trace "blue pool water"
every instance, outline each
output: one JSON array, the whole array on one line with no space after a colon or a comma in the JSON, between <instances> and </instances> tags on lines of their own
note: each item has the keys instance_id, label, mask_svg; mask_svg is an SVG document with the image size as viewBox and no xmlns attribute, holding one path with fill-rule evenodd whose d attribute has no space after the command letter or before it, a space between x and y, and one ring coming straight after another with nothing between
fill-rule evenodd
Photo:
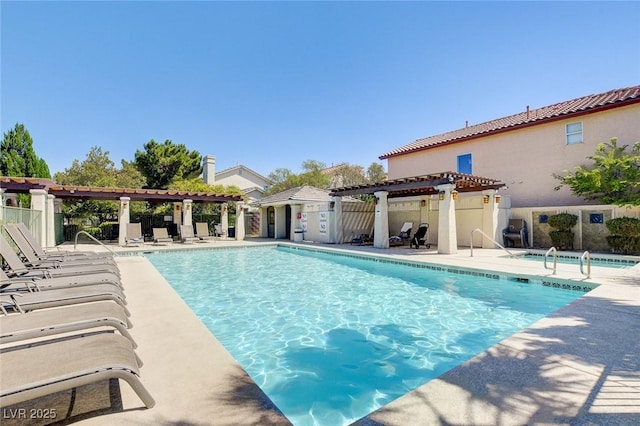
<instances>
[{"instance_id":1,"label":"blue pool water","mask_svg":"<svg viewBox=\"0 0 640 426\"><path fill-rule=\"evenodd\" d=\"M348 424L445 372L577 298L583 293L539 285L442 271L283 247L163 252L148 254L150 260L233 356L294 425L332 425Z\"/></svg>"}]
</instances>

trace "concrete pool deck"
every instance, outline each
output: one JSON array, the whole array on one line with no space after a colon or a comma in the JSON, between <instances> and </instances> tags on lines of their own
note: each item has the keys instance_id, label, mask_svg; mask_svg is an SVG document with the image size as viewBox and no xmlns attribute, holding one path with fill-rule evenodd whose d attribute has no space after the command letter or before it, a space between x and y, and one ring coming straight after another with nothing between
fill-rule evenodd
<instances>
[{"instance_id":1,"label":"concrete pool deck","mask_svg":"<svg viewBox=\"0 0 640 426\"><path fill-rule=\"evenodd\" d=\"M598 288L448 372L372 413L355 423L362 425L455 424L493 425L548 424L640 424L640 272L640 265L628 270L593 266L590 280L585 280L577 265L559 264L556 276L544 269L541 261L509 259L502 250L475 249L473 258L468 248L459 250L457 255L438 255L435 250L411 249L406 246L385 250L356 246L301 243L302 246L379 255L396 259L434 263L459 268L493 271L512 274L527 278L538 277L600 284ZM156 407L147 410L126 383L120 383L121 406L104 414L81 419L77 423L93 425L130 424L144 425L171 424L210 425L290 424L173 290L144 256L117 256L133 325L131 332L139 346L136 351L145 363L141 370L141 380L156 400ZM164 246L147 245L138 249L146 251L273 244L273 240L249 240L243 242L219 240L214 243ZM134 248L116 248L113 250L132 252Z\"/></svg>"}]
</instances>

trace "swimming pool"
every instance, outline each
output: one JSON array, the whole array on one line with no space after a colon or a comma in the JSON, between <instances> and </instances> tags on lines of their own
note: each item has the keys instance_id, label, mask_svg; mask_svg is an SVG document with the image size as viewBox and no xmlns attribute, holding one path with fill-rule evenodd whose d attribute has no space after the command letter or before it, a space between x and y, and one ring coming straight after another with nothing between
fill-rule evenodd
<instances>
[{"instance_id":1,"label":"swimming pool","mask_svg":"<svg viewBox=\"0 0 640 426\"><path fill-rule=\"evenodd\" d=\"M581 292L571 291L497 278L495 274L451 273L444 268L426 268L286 247L218 249L155 253L146 255L212 332L286 416L296 425L318 424L337 425L350 423L443 373L580 296Z\"/></svg>"}]
</instances>

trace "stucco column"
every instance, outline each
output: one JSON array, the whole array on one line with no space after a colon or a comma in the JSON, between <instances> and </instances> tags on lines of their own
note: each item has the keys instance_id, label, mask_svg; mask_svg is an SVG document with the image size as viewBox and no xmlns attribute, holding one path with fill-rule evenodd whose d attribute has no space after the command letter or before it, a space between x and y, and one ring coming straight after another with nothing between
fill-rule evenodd
<instances>
[{"instance_id":1,"label":"stucco column","mask_svg":"<svg viewBox=\"0 0 640 426\"><path fill-rule=\"evenodd\" d=\"M183 217L183 225L188 226L193 226L192 217L192 200L190 199L184 199L182 203Z\"/></svg>"},{"instance_id":2,"label":"stucco column","mask_svg":"<svg viewBox=\"0 0 640 426\"><path fill-rule=\"evenodd\" d=\"M46 220L47 224L46 229L46 233L47 247L55 247L55 217L54 204L55 196L48 193L47 197Z\"/></svg>"},{"instance_id":3,"label":"stucco column","mask_svg":"<svg viewBox=\"0 0 640 426\"><path fill-rule=\"evenodd\" d=\"M222 230L222 233L226 239L228 236L228 204L226 203L222 203L221 206L221 217L220 222Z\"/></svg>"},{"instance_id":4,"label":"stucco column","mask_svg":"<svg viewBox=\"0 0 640 426\"><path fill-rule=\"evenodd\" d=\"M120 246L126 246L126 240L127 226L130 222L130 197L120 197L119 216L119 235L118 242Z\"/></svg>"},{"instance_id":5,"label":"stucco column","mask_svg":"<svg viewBox=\"0 0 640 426\"><path fill-rule=\"evenodd\" d=\"M374 222L374 247L379 248L389 248L389 239L388 216L388 204L387 199L388 195L388 191L379 191L374 193L376 200Z\"/></svg>"},{"instance_id":6,"label":"stucco column","mask_svg":"<svg viewBox=\"0 0 640 426\"><path fill-rule=\"evenodd\" d=\"M34 222L37 223L38 231L39 244L43 247L47 247L47 218L46 213L47 195L47 191L40 189L30 189L31 199L31 210L38 211L40 212L39 218Z\"/></svg>"},{"instance_id":7,"label":"stucco column","mask_svg":"<svg viewBox=\"0 0 640 426\"><path fill-rule=\"evenodd\" d=\"M498 232L498 204L495 199L496 190L491 189L482 191L483 201L483 214L482 231L491 238L496 241L500 242ZM481 247L484 248L496 248L495 243L483 237Z\"/></svg>"},{"instance_id":8,"label":"stucco column","mask_svg":"<svg viewBox=\"0 0 640 426\"><path fill-rule=\"evenodd\" d=\"M457 234L456 227L455 202L452 198L451 192L455 189L455 184L445 184L434 187L440 192L439 197L439 212L438 235L438 254L457 254Z\"/></svg>"},{"instance_id":9,"label":"stucco column","mask_svg":"<svg viewBox=\"0 0 640 426\"><path fill-rule=\"evenodd\" d=\"M333 204L332 225L332 238L331 242L337 244L341 244L343 239L342 211L342 197L336 196L330 198Z\"/></svg>"},{"instance_id":10,"label":"stucco column","mask_svg":"<svg viewBox=\"0 0 640 426\"><path fill-rule=\"evenodd\" d=\"M244 202L236 202L236 218L235 235L235 239L239 241L244 240L245 236L245 227Z\"/></svg>"},{"instance_id":11,"label":"stucco column","mask_svg":"<svg viewBox=\"0 0 640 426\"><path fill-rule=\"evenodd\" d=\"M3 219L4 207L4 189L2 188L0 188L0 221L1 223Z\"/></svg>"},{"instance_id":12,"label":"stucco column","mask_svg":"<svg viewBox=\"0 0 640 426\"><path fill-rule=\"evenodd\" d=\"M302 206L298 204L291 204L291 215L290 232L290 236L289 240L295 241L295 233L296 229L302 229L301 220L301 216Z\"/></svg>"},{"instance_id":13,"label":"stucco column","mask_svg":"<svg viewBox=\"0 0 640 426\"><path fill-rule=\"evenodd\" d=\"M183 222L182 221L182 207L181 203L177 202L173 202L173 222L176 226L177 230L178 233L179 231L180 226Z\"/></svg>"}]
</instances>

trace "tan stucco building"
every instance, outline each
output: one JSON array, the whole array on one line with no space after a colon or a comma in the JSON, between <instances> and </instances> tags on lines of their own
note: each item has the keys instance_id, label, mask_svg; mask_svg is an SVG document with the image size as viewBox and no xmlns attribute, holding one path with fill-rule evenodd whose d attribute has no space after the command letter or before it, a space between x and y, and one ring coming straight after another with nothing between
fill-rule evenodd
<instances>
[{"instance_id":1,"label":"tan stucco building","mask_svg":"<svg viewBox=\"0 0 640 426\"><path fill-rule=\"evenodd\" d=\"M583 97L536 109L531 109L509 116L418 140L384 154L379 159L388 159L388 171L389 179L423 175L434 171L449 170L498 179L508 185L501 193L511 199L511 207L566 206L585 204L585 200L575 196L566 188L554 191L559 182L553 175L561 174L580 165L590 164L586 157L593 155L597 145L616 137L619 145L631 145L640 141L640 85Z\"/></svg>"}]
</instances>

